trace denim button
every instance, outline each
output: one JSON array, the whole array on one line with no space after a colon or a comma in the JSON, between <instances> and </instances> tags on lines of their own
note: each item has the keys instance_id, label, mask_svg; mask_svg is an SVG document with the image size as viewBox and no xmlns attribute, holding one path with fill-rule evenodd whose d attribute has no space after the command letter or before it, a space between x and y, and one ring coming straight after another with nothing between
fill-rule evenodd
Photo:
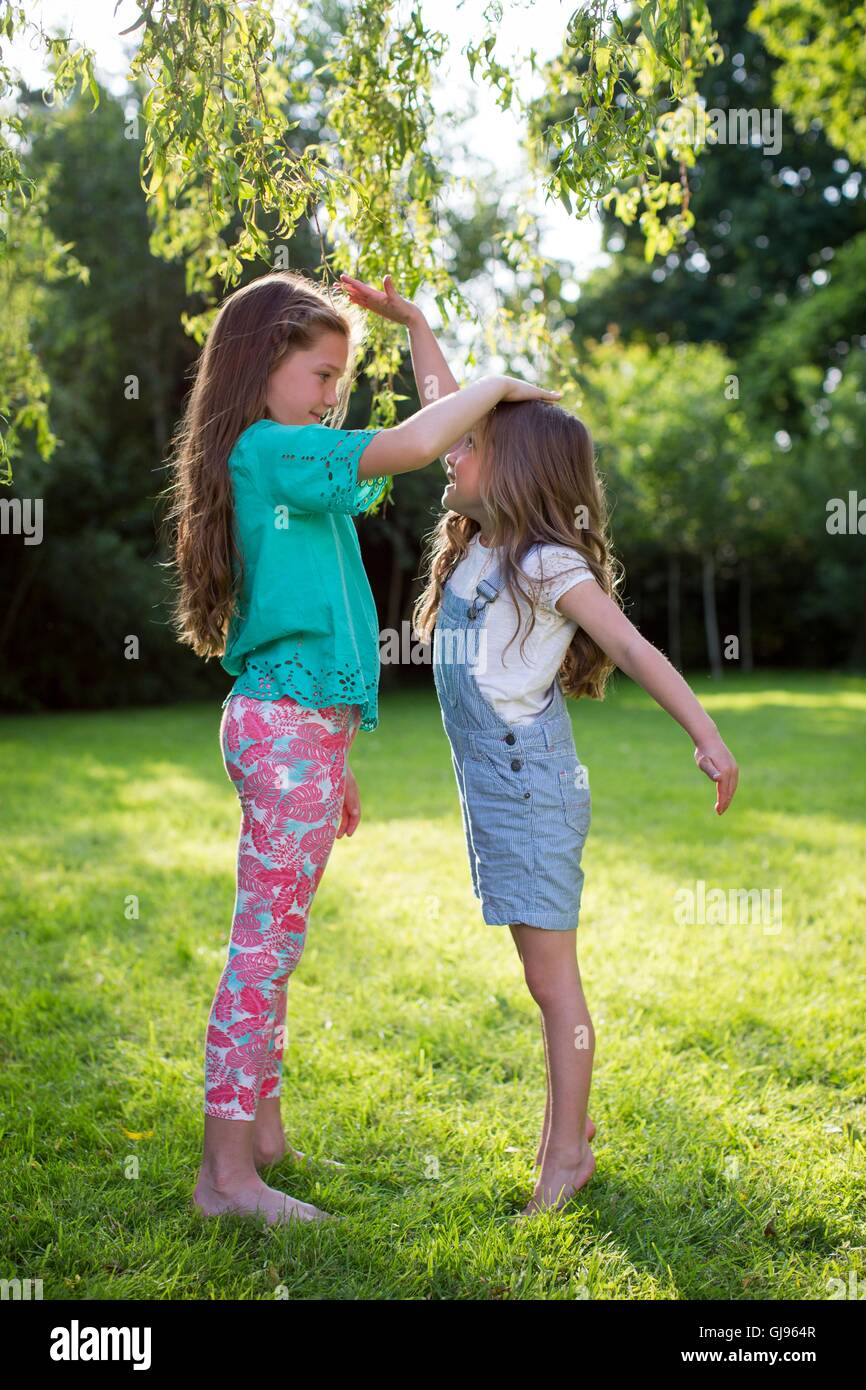
<instances>
[{"instance_id":1,"label":"denim button","mask_svg":"<svg viewBox=\"0 0 866 1390\"><path fill-rule=\"evenodd\" d=\"M531 795L529 791L525 791L523 795L524 799L528 799Z\"/></svg>"},{"instance_id":2,"label":"denim button","mask_svg":"<svg viewBox=\"0 0 866 1390\"><path fill-rule=\"evenodd\" d=\"M508 744L513 745L516 741L516 736L512 733L508 733L505 737L504 741Z\"/></svg>"},{"instance_id":3,"label":"denim button","mask_svg":"<svg viewBox=\"0 0 866 1390\"><path fill-rule=\"evenodd\" d=\"M522 761L519 759L513 759L511 762L511 766L512 770L517 771L522 767Z\"/></svg>"}]
</instances>

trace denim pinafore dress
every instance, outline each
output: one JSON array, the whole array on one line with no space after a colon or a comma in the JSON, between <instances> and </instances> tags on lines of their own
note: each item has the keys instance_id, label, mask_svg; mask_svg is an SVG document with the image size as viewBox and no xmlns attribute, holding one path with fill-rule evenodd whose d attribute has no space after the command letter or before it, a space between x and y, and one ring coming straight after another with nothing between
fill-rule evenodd
<instances>
[{"instance_id":1,"label":"denim pinafore dress","mask_svg":"<svg viewBox=\"0 0 866 1390\"><path fill-rule=\"evenodd\" d=\"M556 931L577 928L584 877L580 860L591 820L591 799L586 770L576 751L571 722L558 680L550 706L532 722L507 724L483 696L472 670L486 655L483 633L488 606L495 601L501 589L500 568L494 559L494 568L478 582L474 600L457 597L446 582L433 635L433 674L457 782L475 897L479 897L486 924L525 924Z\"/></svg>"}]
</instances>

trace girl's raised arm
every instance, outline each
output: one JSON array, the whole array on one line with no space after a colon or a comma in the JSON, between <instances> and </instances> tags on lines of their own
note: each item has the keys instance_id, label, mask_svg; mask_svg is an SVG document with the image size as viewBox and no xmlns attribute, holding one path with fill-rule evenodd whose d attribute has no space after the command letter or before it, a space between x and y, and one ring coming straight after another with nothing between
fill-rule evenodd
<instances>
[{"instance_id":1,"label":"girl's raised arm","mask_svg":"<svg viewBox=\"0 0 866 1390\"><path fill-rule=\"evenodd\" d=\"M722 814L732 800L738 781L738 766L722 739L714 722L681 675L658 649L647 641L597 583L583 581L561 595L556 604L558 610L581 626L621 670L642 687L688 732L695 745L694 757L698 767L717 785L716 814Z\"/></svg>"},{"instance_id":2,"label":"girl's raised arm","mask_svg":"<svg viewBox=\"0 0 866 1390\"><path fill-rule=\"evenodd\" d=\"M435 334L421 311L414 306L414 314L408 326L410 351L419 399L423 402L433 401L460 389L458 383L450 369Z\"/></svg>"},{"instance_id":3,"label":"girl's raised arm","mask_svg":"<svg viewBox=\"0 0 866 1390\"><path fill-rule=\"evenodd\" d=\"M439 344L422 311L411 301L398 294L389 275L384 276L384 289L380 291L360 280L341 273L340 280L352 302L389 320L403 325L408 330L413 370L419 398L423 405L461 389L450 369Z\"/></svg>"},{"instance_id":4,"label":"girl's raised arm","mask_svg":"<svg viewBox=\"0 0 866 1390\"><path fill-rule=\"evenodd\" d=\"M381 291L360 280L341 273L340 278L342 285L352 302L391 321L402 325L408 330L413 371L419 398L423 406L459 391L460 386L450 369L439 344L422 311L413 303L396 292L390 275L385 275ZM438 458L445 454L469 427L464 427L438 451Z\"/></svg>"}]
</instances>

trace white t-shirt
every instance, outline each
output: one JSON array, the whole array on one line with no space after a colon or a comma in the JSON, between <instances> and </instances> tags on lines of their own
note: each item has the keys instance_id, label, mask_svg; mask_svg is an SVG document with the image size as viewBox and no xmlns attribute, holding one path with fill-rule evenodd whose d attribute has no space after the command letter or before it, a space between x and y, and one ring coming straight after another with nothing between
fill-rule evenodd
<instances>
[{"instance_id":1,"label":"white t-shirt","mask_svg":"<svg viewBox=\"0 0 866 1390\"><path fill-rule=\"evenodd\" d=\"M576 584L595 577L578 550L546 543L528 552L521 563L526 578L518 578L522 586L537 596L536 623L524 646L521 660L520 643L530 624L530 607L524 596L518 595L522 626L508 649L504 651L516 629L515 607L507 587L502 583L496 599L480 608L486 636L478 652L479 660L469 666L483 696L506 723L525 724L547 709L553 698L555 677L579 624L561 614L554 606L561 595ZM478 583L492 567L500 552L482 545L476 532L466 553L446 583L459 599L474 600ZM540 579L543 572L544 580L540 590L530 585L528 579Z\"/></svg>"}]
</instances>

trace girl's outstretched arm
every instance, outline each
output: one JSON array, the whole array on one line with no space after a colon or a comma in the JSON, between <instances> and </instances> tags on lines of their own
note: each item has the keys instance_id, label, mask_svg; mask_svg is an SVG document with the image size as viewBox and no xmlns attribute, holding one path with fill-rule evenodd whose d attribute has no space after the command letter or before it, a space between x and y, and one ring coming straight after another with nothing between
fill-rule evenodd
<instances>
[{"instance_id":1,"label":"girl's outstretched arm","mask_svg":"<svg viewBox=\"0 0 866 1390\"><path fill-rule=\"evenodd\" d=\"M722 814L732 800L738 781L738 766L720 736L716 725L683 678L660 651L645 639L597 583L587 580L574 586L561 595L556 605L558 610L579 624L621 669L648 692L689 734L695 744L695 760L699 768L717 784L716 813Z\"/></svg>"}]
</instances>

